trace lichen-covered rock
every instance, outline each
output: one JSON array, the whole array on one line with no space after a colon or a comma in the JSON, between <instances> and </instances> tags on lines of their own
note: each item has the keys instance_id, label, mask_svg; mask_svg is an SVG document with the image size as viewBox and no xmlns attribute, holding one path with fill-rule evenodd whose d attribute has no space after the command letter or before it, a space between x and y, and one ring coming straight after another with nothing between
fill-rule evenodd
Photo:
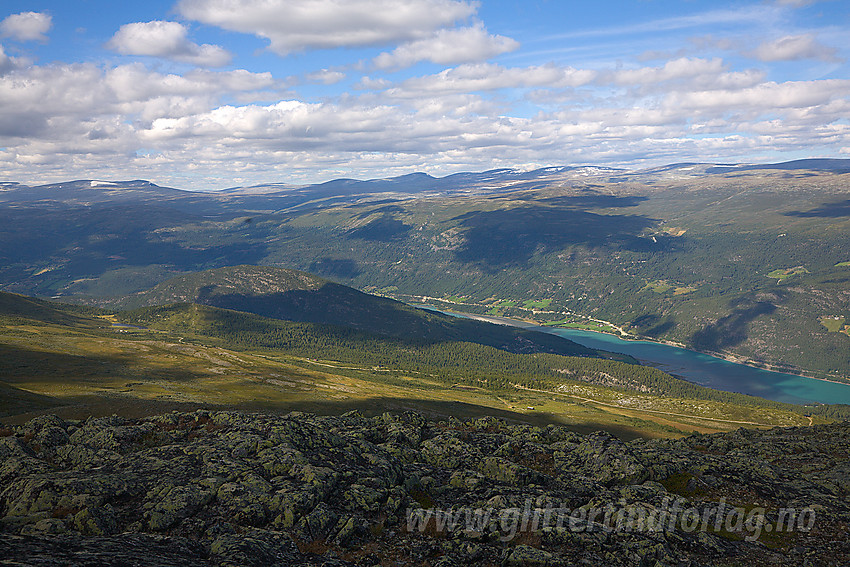
<instances>
[{"instance_id":1,"label":"lichen-covered rock","mask_svg":"<svg viewBox=\"0 0 850 567\"><path fill-rule=\"evenodd\" d=\"M0 533L0 557L7 565L24 566L39 566L86 567L96 565L100 567L154 566L159 567L204 567L210 565L203 547L198 543L179 537L160 537L143 534L118 534L108 537L84 537L70 533L47 537L31 537Z\"/></svg>"},{"instance_id":2,"label":"lichen-covered rock","mask_svg":"<svg viewBox=\"0 0 850 567\"><path fill-rule=\"evenodd\" d=\"M210 552L217 565L224 567L282 567L293 565L304 564L303 559L293 541L287 535L261 530L254 530L244 534L224 534L215 539L210 546Z\"/></svg>"},{"instance_id":3,"label":"lichen-covered rock","mask_svg":"<svg viewBox=\"0 0 850 567\"><path fill-rule=\"evenodd\" d=\"M60 446L68 443L70 439L67 429L67 424L61 419L56 416L50 415L43 415L35 418L26 424L23 430L24 435L32 438L30 445L35 450L39 452L50 451Z\"/></svg>"},{"instance_id":4,"label":"lichen-covered rock","mask_svg":"<svg viewBox=\"0 0 850 567\"><path fill-rule=\"evenodd\" d=\"M270 501L271 485L260 477L249 476L240 482L230 482L222 484L216 493L217 502L228 510L229 514L237 520L240 524L250 526L261 526L265 524L268 518L269 512L267 503Z\"/></svg>"},{"instance_id":5,"label":"lichen-covered rock","mask_svg":"<svg viewBox=\"0 0 850 567\"><path fill-rule=\"evenodd\" d=\"M72 423L50 416L39 417L0 438L0 562L11 556L22 565L430 565L536 565L689 566L723 564L840 566L850 554L850 540L833 535L850 532L850 424L694 436L677 440L638 440L627 443L602 432L583 436L558 426L532 427L491 418L433 423L412 412L368 418L354 412L334 418L294 412L285 416L201 411L134 419L111 417ZM792 529L753 533L758 521Z\"/></svg>"},{"instance_id":6,"label":"lichen-covered rock","mask_svg":"<svg viewBox=\"0 0 850 567\"><path fill-rule=\"evenodd\" d=\"M351 484L342 496L346 501L346 507L352 511L359 510L366 512L375 512L379 510L388 497L388 490L383 486L384 482L380 479L371 478L361 479L362 484Z\"/></svg>"},{"instance_id":7,"label":"lichen-covered rock","mask_svg":"<svg viewBox=\"0 0 850 567\"><path fill-rule=\"evenodd\" d=\"M101 536L110 535L116 533L118 525L114 512L110 504L106 504L102 506L92 507L87 507L74 515L74 527L81 533L85 535Z\"/></svg>"},{"instance_id":8,"label":"lichen-covered rock","mask_svg":"<svg viewBox=\"0 0 850 567\"><path fill-rule=\"evenodd\" d=\"M607 433L598 432L587 436L569 452L561 454L561 459L558 465L561 469L570 469L575 470L603 484L634 484L647 479L649 474L644 465L639 459L635 457L628 445Z\"/></svg>"},{"instance_id":9,"label":"lichen-covered rock","mask_svg":"<svg viewBox=\"0 0 850 567\"><path fill-rule=\"evenodd\" d=\"M423 442L421 448L421 456L427 462L438 467L449 469L455 469L461 466L465 461L472 460L476 460L480 455L476 448L468 446L455 436L442 434L438 437Z\"/></svg>"},{"instance_id":10,"label":"lichen-covered rock","mask_svg":"<svg viewBox=\"0 0 850 567\"><path fill-rule=\"evenodd\" d=\"M298 536L302 541L311 542L320 540L323 541L329 538L331 528L336 525L338 518L337 514L324 502L320 502L311 512L300 519L295 530Z\"/></svg>"},{"instance_id":11,"label":"lichen-covered rock","mask_svg":"<svg viewBox=\"0 0 850 567\"><path fill-rule=\"evenodd\" d=\"M564 564L550 553L541 549L537 549L526 545L518 545L513 549L505 562L506 567L545 567Z\"/></svg>"},{"instance_id":12,"label":"lichen-covered rock","mask_svg":"<svg viewBox=\"0 0 850 567\"><path fill-rule=\"evenodd\" d=\"M148 505L152 505L146 513L147 522L152 531L162 531L171 527L180 520L191 516L208 503L215 497L217 484L214 479L211 486L205 486L193 483L184 485L167 485L155 487L147 496Z\"/></svg>"}]
</instances>

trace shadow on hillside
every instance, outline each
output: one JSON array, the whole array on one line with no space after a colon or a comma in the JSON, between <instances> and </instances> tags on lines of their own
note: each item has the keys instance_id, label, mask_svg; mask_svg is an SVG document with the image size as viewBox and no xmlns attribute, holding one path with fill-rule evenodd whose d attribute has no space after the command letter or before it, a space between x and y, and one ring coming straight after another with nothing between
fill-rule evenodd
<instances>
[{"instance_id":1,"label":"shadow on hillside","mask_svg":"<svg viewBox=\"0 0 850 567\"><path fill-rule=\"evenodd\" d=\"M603 430L625 440L648 436L644 433L640 433L638 429L616 424L593 422L574 423L562 416L544 412L528 414L462 402L406 398L379 397L356 401L322 401L297 403L262 409L272 413L285 413L289 411L304 411L321 415L337 415L354 410L360 411L364 416L373 417L387 412L396 413L411 411L422 414L429 420L438 421L453 417L463 420L489 416L499 418L513 424L528 424L540 427L550 425L562 425L579 433L588 433ZM257 409L244 406L245 410Z\"/></svg>"},{"instance_id":2,"label":"shadow on hillside","mask_svg":"<svg viewBox=\"0 0 850 567\"><path fill-rule=\"evenodd\" d=\"M347 231L346 236L350 239L355 239L388 243L403 239L411 231L413 227L404 223L388 214L384 215L374 220L363 226Z\"/></svg>"},{"instance_id":3,"label":"shadow on hillside","mask_svg":"<svg viewBox=\"0 0 850 567\"><path fill-rule=\"evenodd\" d=\"M584 194L586 195L564 196L538 199L537 202L544 203L555 206L578 208L616 208L635 207L648 200L650 197L642 196L622 196L598 194Z\"/></svg>"},{"instance_id":4,"label":"shadow on hillside","mask_svg":"<svg viewBox=\"0 0 850 567\"><path fill-rule=\"evenodd\" d=\"M384 199L366 202L366 203L361 202L357 202L343 206L342 208L349 209L361 209L365 206L372 206L381 205L389 203L395 203L402 202L402 199L387 198L389 199ZM380 209L377 209L370 212L374 212ZM361 215L360 218L366 218Z\"/></svg>"},{"instance_id":5,"label":"shadow on hillside","mask_svg":"<svg viewBox=\"0 0 850 567\"><path fill-rule=\"evenodd\" d=\"M540 207L534 206L484 212L471 212L453 219L466 229L464 246L455 253L459 260L469 263L479 263L495 268L511 265L525 266L535 253L560 250L571 245L583 245L591 248L612 247L642 252L657 252L668 251L672 245L672 240L664 237L648 238L640 236L643 231L658 224L656 220L640 215L612 215L589 212L577 206L559 205L555 207Z\"/></svg>"},{"instance_id":6,"label":"shadow on hillside","mask_svg":"<svg viewBox=\"0 0 850 567\"><path fill-rule=\"evenodd\" d=\"M140 418L175 411L189 412L199 409L240 411L282 415L295 411L326 415L338 415L355 410L367 417L379 416L386 412L397 413L412 411L420 414L432 421L440 421L453 417L463 420L490 416L502 419L511 424L525 424L543 427L550 425L562 425L575 432L585 434L601 430L606 431L624 440L646 437L646 433L635 428L616 424L591 422L573 423L561 416L545 413L527 414L461 402L402 398L373 398L355 401L327 401L301 402L297 401L260 405L221 405L127 398L113 398L91 395L63 399L61 406L14 413L0 418L0 423L11 424L21 424L39 415L53 414L65 419L81 419L117 415L128 418Z\"/></svg>"},{"instance_id":7,"label":"shadow on hillside","mask_svg":"<svg viewBox=\"0 0 850 567\"><path fill-rule=\"evenodd\" d=\"M758 317L775 312L777 308L776 303L780 303L787 297L787 292L775 292L776 299L772 301L758 300L751 295L731 300L728 306L732 309L731 313L706 326L692 335L690 339L691 345L697 349L704 350L718 351L741 344L748 338L748 325Z\"/></svg>"},{"instance_id":8,"label":"shadow on hillside","mask_svg":"<svg viewBox=\"0 0 850 567\"><path fill-rule=\"evenodd\" d=\"M390 215L390 213L402 213L406 211L403 207L396 205L387 205L372 209L366 210L356 217L362 220L376 213L384 213L385 217ZM386 201L372 202L365 204L368 206L386 202L398 202L393 200L384 200ZM363 205L351 205L350 208L362 208Z\"/></svg>"},{"instance_id":9,"label":"shadow on hillside","mask_svg":"<svg viewBox=\"0 0 850 567\"><path fill-rule=\"evenodd\" d=\"M69 325L89 327L94 327L98 324L86 317L77 315L73 311L79 311L82 315L84 311L76 306L53 304L36 298L10 293L0 292L0 317L13 317L61 325Z\"/></svg>"},{"instance_id":10,"label":"shadow on hillside","mask_svg":"<svg viewBox=\"0 0 850 567\"><path fill-rule=\"evenodd\" d=\"M141 370L137 359L143 351L112 355L79 355L51 352L4 344L0 344L0 376L4 382L13 385L20 381L31 383L47 384L54 383L59 387L76 382L94 381L107 378L111 380L136 380L142 377ZM208 376L181 369L176 369L163 366L152 369L142 362L145 380L185 381L199 379Z\"/></svg>"},{"instance_id":11,"label":"shadow on hillside","mask_svg":"<svg viewBox=\"0 0 850 567\"><path fill-rule=\"evenodd\" d=\"M28 412L37 412L56 407L64 403L53 397L26 391L0 381L0 419L5 416Z\"/></svg>"},{"instance_id":12,"label":"shadow on hillside","mask_svg":"<svg viewBox=\"0 0 850 567\"><path fill-rule=\"evenodd\" d=\"M62 281L99 275L119 267L173 264L187 270L214 265L258 264L268 253L268 229L244 223L224 238L202 238L203 245L162 236L158 229L191 225L199 221L199 217L151 205L143 208L126 206L63 209L31 208L0 209L0 222L9 236L0 235L0 250L8 263L42 264L58 256L65 258L60 272ZM37 282L44 281L45 289L37 288L41 294L51 295L51 282L57 279L56 271L40 278L32 277ZM187 229L189 240L197 236Z\"/></svg>"},{"instance_id":13,"label":"shadow on hillside","mask_svg":"<svg viewBox=\"0 0 850 567\"><path fill-rule=\"evenodd\" d=\"M350 259L339 259L324 257L311 262L308 271L318 275L348 279L360 275L361 271L357 263Z\"/></svg>"},{"instance_id":14,"label":"shadow on hillside","mask_svg":"<svg viewBox=\"0 0 850 567\"><path fill-rule=\"evenodd\" d=\"M641 335L653 337L657 337L673 329L676 325L675 319L667 318L662 319L659 315L653 314L645 314L632 321L631 325L637 329Z\"/></svg>"},{"instance_id":15,"label":"shadow on hillside","mask_svg":"<svg viewBox=\"0 0 850 567\"><path fill-rule=\"evenodd\" d=\"M786 216L790 216L804 218L831 218L850 217L850 199L842 201L838 201L833 203L825 203L816 208L806 211L793 211L782 213Z\"/></svg>"},{"instance_id":16,"label":"shadow on hillside","mask_svg":"<svg viewBox=\"0 0 850 567\"><path fill-rule=\"evenodd\" d=\"M297 290L259 295L230 293L216 295L214 286L201 287L194 302L214 307L258 315L279 320L334 325L320 332L346 341L352 329L403 341L408 348L423 344L460 341L476 343L515 353L531 353L542 352L572 356L596 356L596 352L559 336L519 328L493 324L469 318L460 318L434 312L417 309L389 299L368 295L346 286L330 282L315 290ZM219 315L231 319L220 327L234 333L240 329L254 331L264 324L242 319L237 315ZM278 348L278 344L272 342L263 346Z\"/></svg>"},{"instance_id":17,"label":"shadow on hillside","mask_svg":"<svg viewBox=\"0 0 850 567\"><path fill-rule=\"evenodd\" d=\"M424 321L410 308L392 300L366 294L344 285L329 282L316 289L294 289L288 291L262 294L240 293L216 293L216 286L210 285L200 288L194 302L214 307L258 315L269 318L288 321L317 323L352 327L361 330L377 332L383 329L403 328L412 334L427 335L427 331L423 326Z\"/></svg>"}]
</instances>

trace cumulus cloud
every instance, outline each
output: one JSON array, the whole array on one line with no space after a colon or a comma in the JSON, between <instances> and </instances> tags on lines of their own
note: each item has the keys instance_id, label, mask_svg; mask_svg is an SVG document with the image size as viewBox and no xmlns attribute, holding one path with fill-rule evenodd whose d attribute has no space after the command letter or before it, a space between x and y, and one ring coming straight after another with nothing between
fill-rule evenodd
<instances>
[{"instance_id":1,"label":"cumulus cloud","mask_svg":"<svg viewBox=\"0 0 850 567\"><path fill-rule=\"evenodd\" d=\"M13 60L0 53L0 118L0 178L31 180L34 174L42 180L77 177L146 178L181 187L231 186L241 178L257 183L282 176L291 181L342 176L374 177L419 169L435 173L526 164L600 163L694 159L728 161L762 151L779 152L814 148L833 155L850 146L850 80L765 81L765 72L736 68L718 58L677 57L654 65L585 69L553 64L507 67L491 63L470 63L393 84L383 75L361 78L362 90L311 100L287 91L271 74L196 68L180 74L157 72L139 62L111 67L92 63L33 65ZM303 75L310 81L331 84L353 70L332 67Z\"/></svg>"},{"instance_id":2,"label":"cumulus cloud","mask_svg":"<svg viewBox=\"0 0 850 567\"><path fill-rule=\"evenodd\" d=\"M204 112L219 105L222 96L238 92L248 92L273 87L276 83L269 73L256 74L243 71L219 73L204 70L182 76L152 72L139 64L121 66L105 70L93 64L73 64L16 69L0 78L0 145L19 148L48 146L59 155L64 152L83 153L95 146L108 150L110 141L116 142L114 151L118 151L118 139L131 146L137 129L159 118L190 115Z\"/></svg>"},{"instance_id":3,"label":"cumulus cloud","mask_svg":"<svg viewBox=\"0 0 850 567\"><path fill-rule=\"evenodd\" d=\"M619 70L606 75L612 82L624 85L632 85L653 84L666 81L703 76L707 75L716 76L724 70L723 61L719 58L708 59L692 58L680 58L670 61L659 67L647 67Z\"/></svg>"},{"instance_id":4,"label":"cumulus cloud","mask_svg":"<svg viewBox=\"0 0 850 567\"><path fill-rule=\"evenodd\" d=\"M407 67L421 61L429 61L440 64L453 64L483 61L497 55L515 50L519 47L519 42L507 37L489 34L481 23L471 27L439 30L431 37L407 43L390 52L382 53L373 60L374 67L381 69L393 69Z\"/></svg>"},{"instance_id":5,"label":"cumulus cloud","mask_svg":"<svg viewBox=\"0 0 850 567\"><path fill-rule=\"evenodd\" d=\"M760 70L728 71L727 66L720 58L705 59L684 57L671 60L661 66L614 70L601 72L594 82L599 85L612 85L629 88L637 93L684 91L695 91L746 88L757 84L764 80L765 72Z\"/></svg>"},{"instance_id":6,"label":"cumulus cloud","mask_svg":"<svg viewBox=\"0 0 850 567\"><path fill-rule=\"evenodd\" d=\"M542 87L560 88L586 85L595 79L598 73L591 70L583 70L551 64L536 66L507 68L499 65L482 63L483 64L467 64L445 70L437 74L405 80L398 88L390 89L389 93L395 96L418 96L422 93L453 93L486 91L509 88Z\"/></svg>"},{"instance_id":7,"label":"cumulus cloud","mask_svg":"<svg viewBox=\"0 0 850 567\"><path fill-rule=\"evenodd\" d=\"M473 15L477 8L476 3L462 0L181 0L176 8L184 17L228 30L253 34L269 40L271 50L283 55L307 49L314 49L384 45L400 41L413 41L429 36L436 30L450 26Z\"/></svg>"},{"instance_id":8,"label":"cumulus cloud","mask_svg":"<svg viewBox=\"0 0 850 567\"><path fill-rule=\"evenodd\" d=\"M808 59L815 59L834 62L842 60L837 55L837 50L819 43L812 34L803 34L785 36L776 40L763 43L756 48L752 54L761 61L768 62L784 61Z\"/></svg>"},{"instance_id":9,"label":"cumulus cloud","mask_svg":"<svg viewBox=\"0 0 850 567\"><path fill-rule=\"evenodd\" d=\"M307 80L317 83L328 85L336 84L345 79L346 75L344 72L336 70L323 69L306 75Z\"/></svg>"},{"instance_id":10,"label":"cumulus cloud","mask_svg":"<svg viewBox=\"0 0 850 567\"><path fill-rule=\"evenodd\" d=\"M140 134L145 142L151 144L196 144L217 146L222 149L243 147L247 141L258 155L276 152L295 152L314 149L341 154L357 154L365 152L381 152L389 154L433 154L456 149L476 147L515 146L528 142L533 136L525 119L507 118L495 123L484 117L433 116L425 121L421 114L388 105L309 103L290 99L272 105L223 106L205 113L181 118L156 120Z\"/></svg>"},{"instance_id":11,"label":"cumulus cloud","mask_svg":"<svg viewBox=\"0 0 850 567\"><path fill-rule=\"evenodd\" d=\"M24 12L8 16L0 22L0 36L7 37L22 41L29 41L33 40L42 41L47 41L46 33L52 28L52 18L49 14L36 12Z\"/></svg>"},{"instance_id":12,"label":"cumulus cloud","mask_svg":"<svg viewBox=\"0 0 850 567\"><path fill-rule=\"evenodd\" d=\"M15 66L15 60L7 55L4 50L2 45L0 45L0 76L12 70Z\"/></svg>"},{"instance_id":13,"label":"cumulus cloud","mask_svg":"<svg viewBox=\"0 0 850 567\"><path fill-rule=\"evenodd\" d=\"M669 104L687 110L717 113L721 115L732 112L755 115L793 111L828 105L835 100L846 99L850 88L850 80L833 79L816 81L765 82L748 88L736 89L672 93L668 98Z\"/></svg>"},{"instance_id":14,"label":"cumulus cloud","mask_svg":"<svg viewBox=\"0 0 850 567\"><path fill-rule=\"evenodd\" d=\"M196 65L216 67L227 65L231 59L231 54L220 46L207 44L199 45L188 40L188 30L181 23L168 21L152 21L124 24L107 44L109 48L126 55L138 55L160 57Z\"/></svg>"}]
</instances>

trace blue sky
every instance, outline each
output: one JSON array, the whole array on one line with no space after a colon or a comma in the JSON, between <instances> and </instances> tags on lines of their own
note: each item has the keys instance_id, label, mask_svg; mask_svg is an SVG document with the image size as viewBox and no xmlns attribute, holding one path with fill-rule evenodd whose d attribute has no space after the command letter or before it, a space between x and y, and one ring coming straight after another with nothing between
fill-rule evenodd
<instances>
[{"instance_id":1,"label":"blue sky","mask_svg":"<svg viewBox=\"0 0 850 567\"><path fill-rule=\"evenodd\" d=\"M0 8L0 180L40 183L75 178L112 179L142 178L182 188L209 189L266 182L316 182L342 176L372 178L422 171L436 175L501 167L594 164L637 168L683 161L758 162L814 157L850 157L850 10L846 1L777 0L725 2L647 0L616 2L417 0L179 0L120 3L97 0L57 1L6 0Z\"/></svg>"}]
</instances>

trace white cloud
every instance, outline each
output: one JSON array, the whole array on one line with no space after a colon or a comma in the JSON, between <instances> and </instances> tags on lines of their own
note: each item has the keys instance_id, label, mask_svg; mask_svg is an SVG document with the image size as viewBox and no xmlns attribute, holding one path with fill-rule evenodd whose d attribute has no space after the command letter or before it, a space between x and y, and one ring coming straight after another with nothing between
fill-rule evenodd
<instances>
[{"instance_id":1,"label":"white cloud","mask_svg":"<svg viewBox=\"0 0 850 567\"><path fill-rule=\"evenodd\" d=\"M766 76L765 71L751 69L750 70L731 72L726 72L713 77L701 77L692 84L697 88L719 90L735 90L745 88L753 87L761 83Z\"/></svg>"},{"instance_id":2,"label":"white cloud","mask_svg":"<svg viewBox=\"0 0 850 567\"><path fill-rule=\"evenodd\" d=\"M0 45L0 76L12 70L16 65L15 60L7 55L4 50L2 45Z\"/></svg>"},{"instance_id":3,"label":"white cloud","mask_svg":"<svg viewBox=\"0 0 850 567\"><path fill-rule=\"evenodd\" d=\"M721 113L734 112L758 115L811 108L830 104L834 100L847 98L847 94L850 90L850 80L834 80L786 82L782 83L766 82L748 88L736 89L672 93L668 98L668 103L679 108L694 111L705 111Z\"/></svg>"},{"instance_id":4,"label":"white cloud","mask_svg":"<svg viewBox=\"0 0 850 567\"><path fill-rule=\"evenodd\" d=\"M376 78L368 76L364 76L355 86L356 89L365 90L381 90L389 88L393 85L391 80L381 77Z\"/></svg>"},{"instance_id":5,"label":"white cloud","mask_svg":"<svg viewBox=\"0 0 850 567\"><path fill-rule=\"evenodd\" d=\"M453 64L483 61L497 55L515 50L519 47L519 42L507 37L489 34L482 24L470 27L438 30L432 37L414 41L400 46L391 52L382 53L373 60L374 66L380 69L393 69L407 67L421 61L429 61L440 64Z\"/></svg>"},{"instance_id":6,"label":"white cloud","mask_svg":"<svg viewBox=\"0 0 850 567\"><path fill-rule=\"evenodd\" d=\"M660 67L644 67L601 72L594 83L600 85L614 85L632 88L637 93L642 93L682 91L686 92L729 89L740 89L756 85L764 80L765 72L760 70L727 71L727 65L719 58L706 59L698 58L679 58L669 61Z\"/></svg>"},{"instance_id":7,"label":"white cloud","mask_svg":"<svg viewBox=\"0 0 850 567\"><path fill-rule=\"evenodd\" d=\"M321 70L307 74L306 77L309 81L326 85L332 85L340 82L345 79L346 75L344 72L336 70L322 69Z\"/></svg>"},{"instance_id":8,"label":"white cloud","mask_svg":"<svg viewBox=\"0 0 850 567\"><path fill-rule=\"evenodd\" d=\"M842 60L837 55L837 49L818 43L813 34L803 34L785 36L775 40L763 43L756 48L752 54L761 61L768 62L784 61L808 59L815 59L834 62Z\"/></svg>"},{"instance_id":9,"label":"white cloud","mask_svg":"<svg viewBox=\"0 0 850 567\"><path fill-rule=\"evenodd\" d=\"M629 68L580 69L552 64L511 68L489 63L466 64L392 85L381 74L360 80L364 90L312 100L281 92L283 85L270 74L197 68L182 74L159 73L140 63L110 67L93 64L35 66L6 57L0 50L0 106L0 178L54 180L76 177L149 178L161 183L190 188L233 185L238 177L258 183L275 179L293 181L340 176L371 177L422 170L435 174L527 164L660 162L687 159L734 161L763 152L810 151L831 156L850 146L850 80L766 82L764 71L734 69L721 59L677 58L657 65ZM304 74L309 80L328 83L342 78L334 67Z\"/></svg>"},{"instance_id":10,"label":"white cloud","mask_svg":"<svg viewBox=\"0 0 850 567\"><path fill-rule=\"evenodd\" d=\"M89 147L107 144L120 133L122 141L130 145L136 129L158 118L190 115L204 112L219 105L221 96L275 87L275 82L269 73L257 74L241 71L221 73L201 70L183 76L151 72L139 64L121 66L104 70L92 64L36 66L14 70L0 77L0 147L34 147L48 144L57 155L74 149L74 153L85 152Z\"/></svg>"},{"instance_id":11,"label":"white cloud","mask_svg":"<svg viewBox=\"0 0 850 567\"><path fill-rule=\"evenodd\" d=\"M399 41L410 41L427 37L436 30L449 26L472 16L476 11L477 3L461 0L179 0L177 10L187 18L233 31L252 34L270 40L270 49L282 55L307 49L314 49L384 45Z\"/></svg>"},{"instance_id":12,"label":"white cloud","mask_svg":"<svg viewBox=\"0 0 850 567\"><path fill-rule=\"evenodd\" d=\"M434 154L454 149L518 145L532 138L532 133L525 128L527 120L507 118L494 122L484 117L428 115L428 119L418 112L387 105L307 103L291 100L267 106L250 105L241 107L223 106L206 113L175 119L159 119L139 134L145 143L178 147L193 146L216 148L219 153L228 154L251 146L256 160L270 159L276 152L299 152L312 149L351 157L356 154L375 152L390 154Z\"/></svg>"},{"instance_id":13,"label":"white cloud","mask_svg":"<svg viewBox=\"0 0 850 567\"><path fill-rule=\"evenodd\" d=\"M550 64L538 66L508 68L493 64L468 64L445 70L437 74L405 80L398 88L390 89L389 94L402 97L417 96L422 93L452 93L485 91L509 88L538 87L549 87L553 88L574 87L588 84L596 78L597 72L590 70L582 70Z\"/></svg>"},{"instance_id":14,"label":"white cloud","mask_svg":"<svg viewBox=\"0 0 850 567\"><path fill-rule=\"evenodd\" d=\"M0 22L0 36L7 37L23 41L28 41L32 40L43 41L47 40L46 33L52 28L52 18L49 14L36 12L23 12L16 14L10 15Z\"/></svg>"},{"instance_id":15,"label":"white cloud","mask_svg":"<svg viewBox=\"0 0 850 567\"><path fill-rule=\"evenodd\" d=\"M650 84L674 80L704 76L708 75L715 76L721 73L724 69L723 61L717 57L710 60L696 58L681 58L669 61L660 67L645 67L634 69L617 70L610 74L610 80L615 83L623 85Z\"/></svg>"},{"instance_id":16,"label":"white cloud","mask_svg":"<svg viewBox=\"0 0 850 567\"><path fill-rule=\"evenodd\" d=\"M202 66L217 67L227 65L231 59L231 54L219 46L207 44L199 45L188 40L188 30L181 23L166 21L152 21L124 24L107 44L109 48L126 55L138 55L160 57Z\"/></svg>"}]
</instances>

